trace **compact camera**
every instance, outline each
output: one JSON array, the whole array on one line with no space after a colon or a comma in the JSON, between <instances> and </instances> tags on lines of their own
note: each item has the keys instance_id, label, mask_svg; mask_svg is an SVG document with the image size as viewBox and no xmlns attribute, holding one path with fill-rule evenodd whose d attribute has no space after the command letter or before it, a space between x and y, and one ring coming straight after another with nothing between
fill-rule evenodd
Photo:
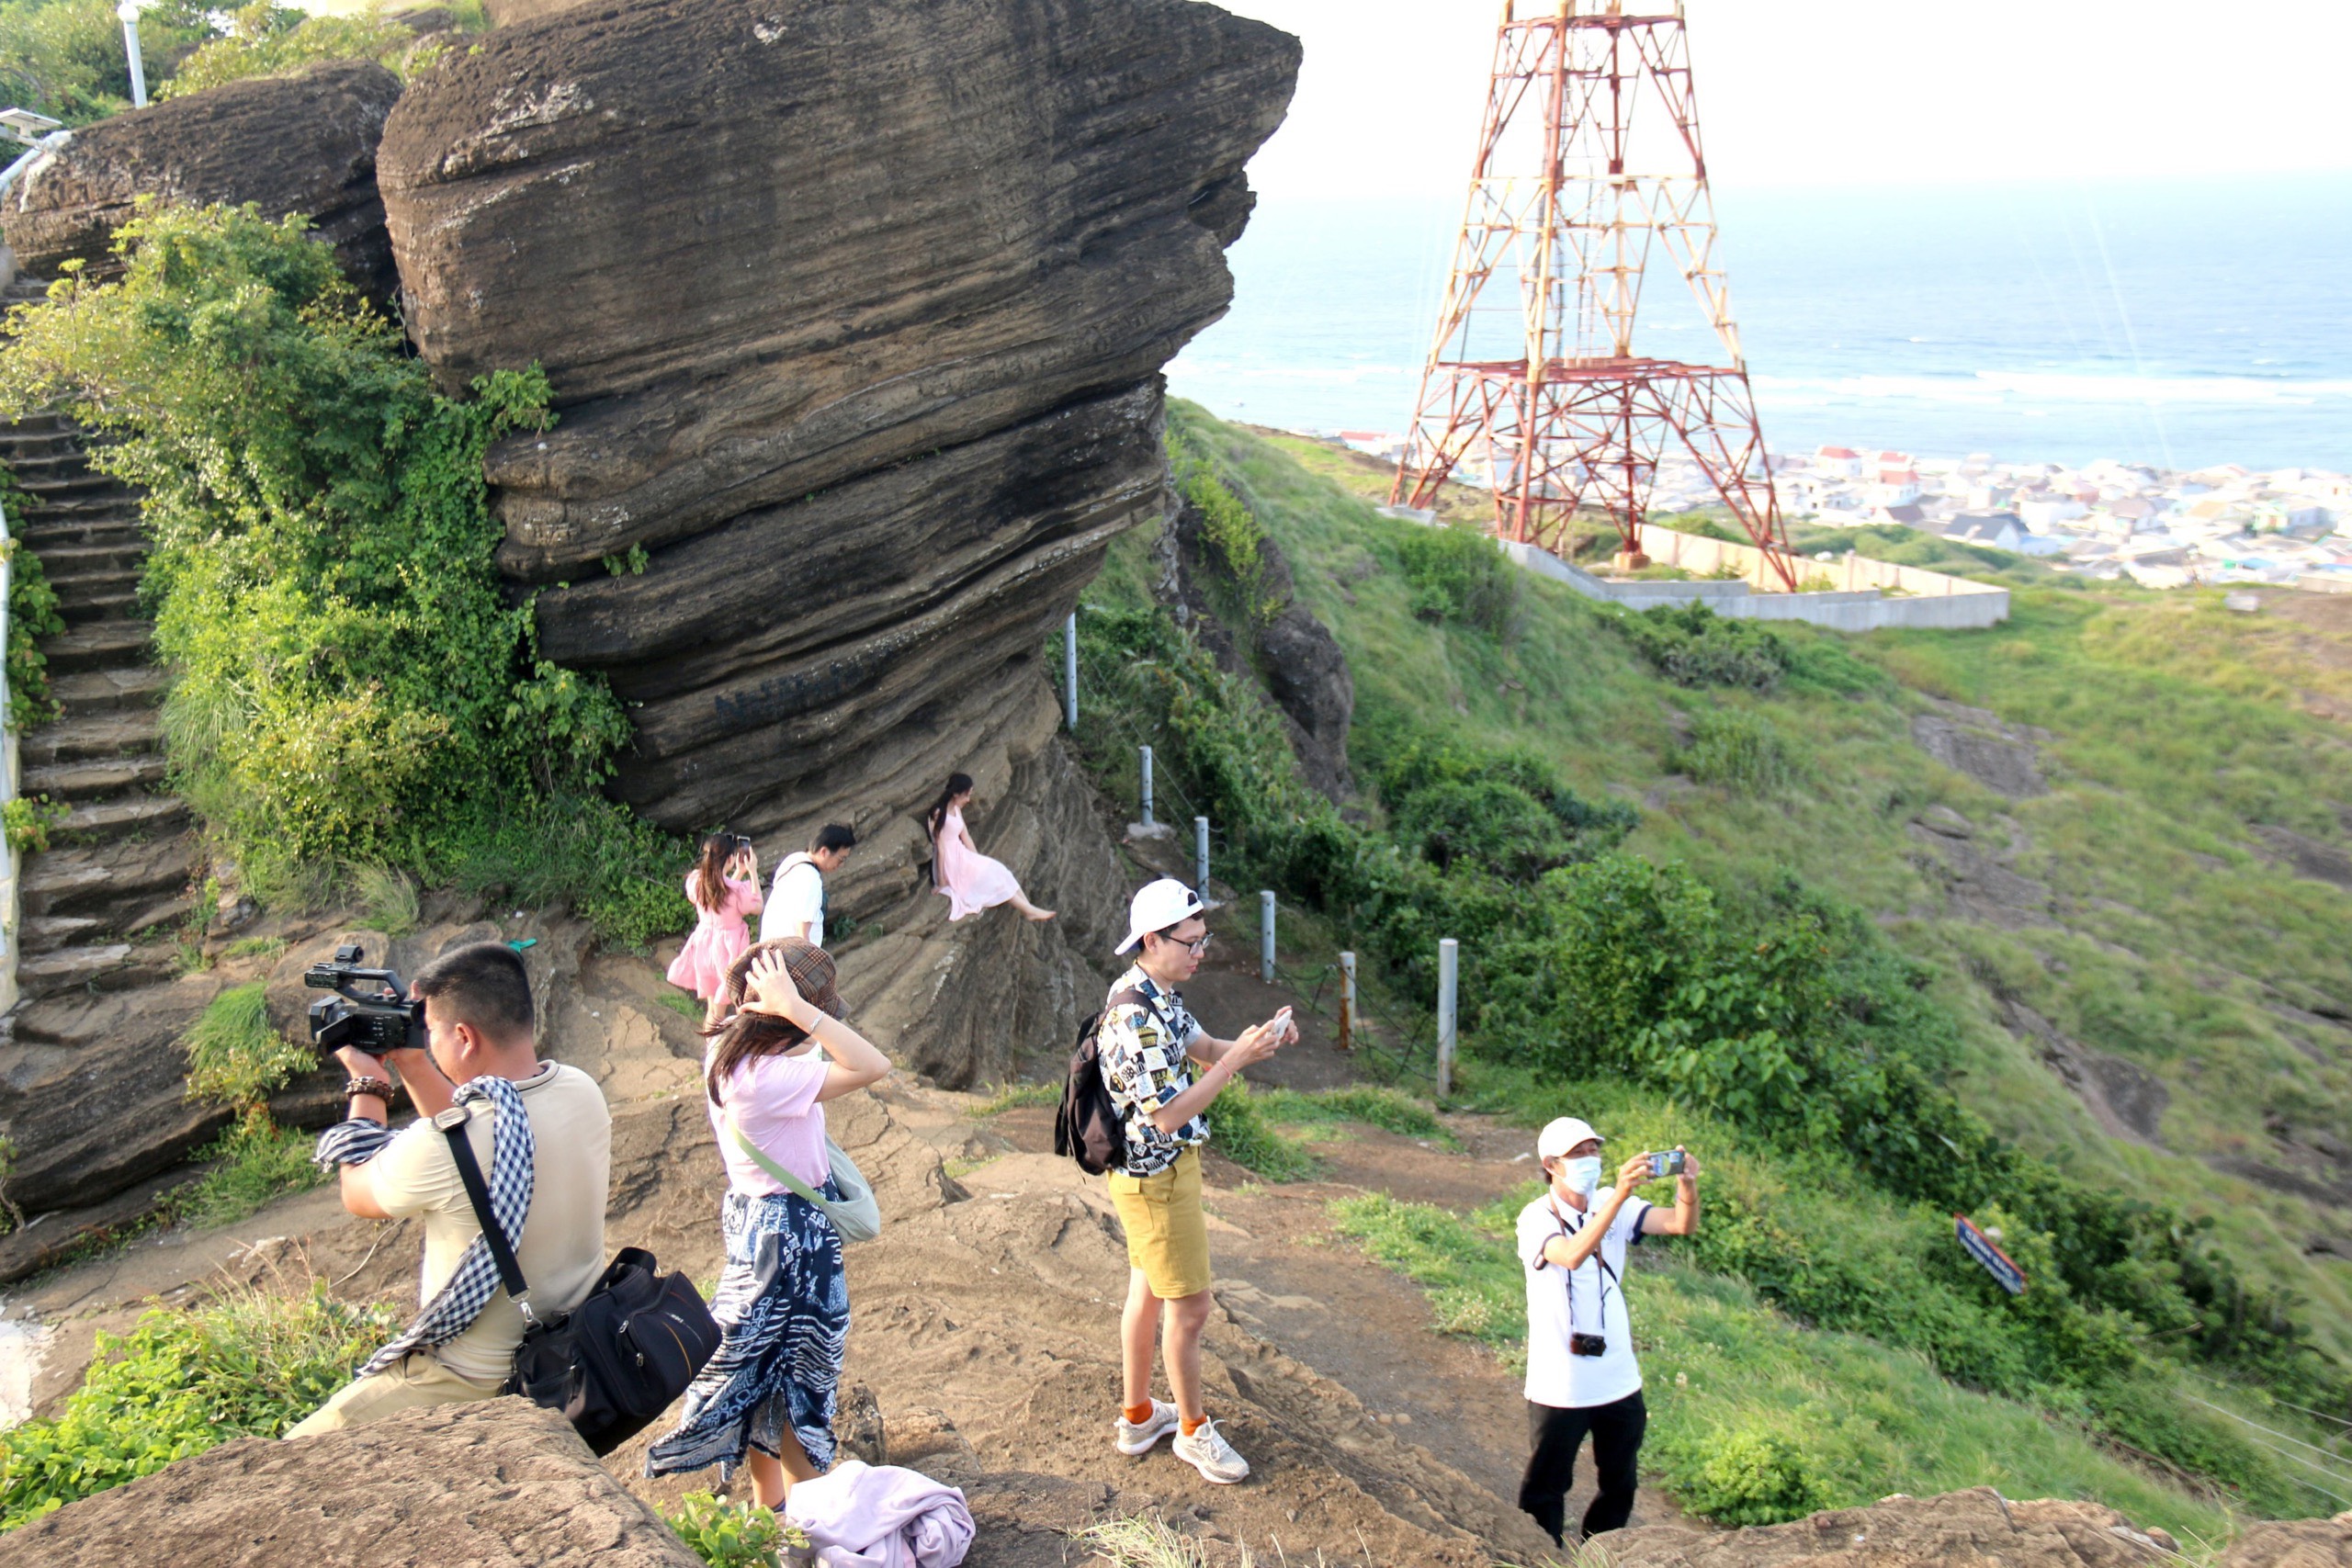
<instances>
[{"instance_id":1,"label":"compact camera","mask_svg":"<svg viewBox=\"0 0 2352 1568\"><path fill-rule=\"evenodd\" d=\"M1653 1178L1662 1178L1684 1174L1687 1156L1683 1150L1677 1150L1653 1153L1648 1156L1650 1166L1650 1173Z\"/></svg>"},{"instance_id":2,"label":"compact camera","mask_svg":"<svg viewBox=\"0 0 2352 1568\"><path fill-rule=\"evenodd\" d=\"M1589 1358L1600 1358L1605 1356L1607 1349L1607 1343L1604 1336L1572 1332L1569 1337L1569 1347L1572 1356Z\"/></svg>"},{"instance_id":3,"label":"compact camera","mask_svg":"<svg viewBox=\"0 0 2352 1568\"><path fill-rule=\"evenodd\" d=\"M305 972L305 986L336 993L315 999L308 1010L311 1038L322 1055L349 1045L379 1059L398 1049L424 1049L428 1039L423 1002L406 999L406 986L394 971L362 967L362 948L356 943L338 946L332 962L313 964Z\"/></svg>"}]
</instances>

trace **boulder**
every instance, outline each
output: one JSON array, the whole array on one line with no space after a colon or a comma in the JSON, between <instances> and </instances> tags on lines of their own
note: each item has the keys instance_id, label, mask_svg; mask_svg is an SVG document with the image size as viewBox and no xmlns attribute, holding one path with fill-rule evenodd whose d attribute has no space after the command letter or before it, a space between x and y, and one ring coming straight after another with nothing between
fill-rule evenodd
<instances>
[{"instance_id":1,"label":"boulder","mask_svg":"<svg viewBox=\"0 0 2352 1568\"><path fill-rule=\"evenodd\" d=\"M391 299L396 276L376 185L376 145L401 85L390 71L372 62L352 61L316 65L299 74L236 82L120 115L74 132L68 144L33 164L0 203L0 230L23 269L38 276L53 276L63 262L79 259L101 276L111 265L110 241L141 195L188 205L255 203L270 219L299 212L313 220L319 238L334 245L353 283L381 302Z\"/></svg>"},{"instance_id":2,"label":"boulder","mask_svg":"<svg viewBox=\"0 0 2352 1568\"><path fill-rule=\"evenodd\" d=\"M1821 1512L1792 1523L1702 1533L1684 1526L1645 1527L1605 1534L1592 1543L1610 1568L1894 1568L1912 1563L1963 1568L2143 1568L2161 1561L2177 1561L2178 1544L2162 1530L2142 1530L2115 1510L2095 1504L2063 1500L2009 1501L1990 1486L1930 1497L1892 1496L1870 1506Z\"/></svg>"},{"instance_id":3,"label":"boulder","mask_svg":"<svg viewBox=\"0 0 2352 1568\"><path fill-rule=\"evenodd\" d=\"M901 1055L957 1083L1066 1031L1094 988L1095 928L1115 926L1117 864L1075 775L1055 753L1046 644L1119 533L1166 511L1160 367L1230 301L1224 252L1251 207L1241 166L1283 117L1300 55L1288 35L1189 0L591 0L503 25L411 86L386 125L379 172L412 337L444 386L536 362L552 383L557 426L495 447L486 468L504 530L501 568L535 599L542 653L608 678L638 726L611 790L657 823L752 832L768 865L829 820L856 827L862 849L830 887L837 923L894 953L871 1020L902 1020ZM1002 912L946 927L916 817L951 771L971 772L1008 811L973 829L1043 903L1078 897L1076 916L1033 932Z\"/></svg>"},{"instance_id":4,"label":"boulder","mask_svg":"<svg viewBox=\"0 0 2352 1568\"><path fill-rule=\"evenodd\" d=\"M479 1568L699 1568L699 1562L647 1505L622 1488L560 1416L514 1396L480 1403L408 1412L352 1430L290 1441L240 1439L170 1465L161 1472L71 1505L10 1533L6 1556L14 1568L78 1568L94 1562L170 1563L175 1568L369 1568L446 1562Z\"/></svg>"}]
</instances>

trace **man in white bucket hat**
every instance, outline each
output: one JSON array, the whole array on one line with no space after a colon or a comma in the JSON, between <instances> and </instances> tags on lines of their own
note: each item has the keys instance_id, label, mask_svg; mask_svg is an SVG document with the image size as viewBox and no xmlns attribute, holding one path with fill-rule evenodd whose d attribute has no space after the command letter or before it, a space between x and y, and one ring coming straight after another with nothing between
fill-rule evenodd
<instances>
[{"instance_id":1,"label":"man in white bucket hat","mask_svg":"<svg viewBox=\"0 0 2352 1568\"><path fill-rule=\"evenodd\" d=\"M1600 1188L1602 1137L1580 1118L1561 1117L1543 1127L1536 1146L1550 1189L1519 1214L1516 1240L1525 1276L1529 1333L1525 1393L1531 1416L1532 1450L1520 1492L1519 1505L1563 1546L1566 1502L1577 1450L1590 1433L1598 1491L1581 1523L1583 1537L1625 1527L1634 1501L1638 1456L1647 1416L1623 1286L1627 1249L1647 1236L1692 1235L1699 1224L1698 1167L1679 1146L1670 1154L1635 1154L1622 1163L1614 1187ZM1667 1174L1677 1179L1676 1202L1667 1212L1633 1194L1638 1185Z\"/></svg>"},{"instance_id":2,"label":"man in white bucket hat","mask_svg":"<svg viewBox=\"0 0 2352 1568\"><path fill-rule=\"evenodd\" d=\"M1121 1120L1126 1145L1125 1167L1107 1173L1109 1195L1125 1230L1131 1267L1129 1293L1122 1315L1123 1408L1114 1434L1119 1452L1138 1457L1172 1431L1174 1453L1215 1483L1236 1483L1250 1469L1206 1416L1202 1391L1201 1340L1212 1299L1199 1150L1210 1134L1204 1111L1227 1082L1298 1036L1287 1008L1231 1041L1211 1038L1189 1012L1175 987L1193 975L1209 942L1204 903L1192 887L1163 878L1140 888L1131 902L1129 932L1116 952L1136 957L1114 984L1096 1035L1103 1080ZM1174 1404L1150 1395L1155 1345L1164 1323L1163 1354Z\"/></svg>"}]
</instances>

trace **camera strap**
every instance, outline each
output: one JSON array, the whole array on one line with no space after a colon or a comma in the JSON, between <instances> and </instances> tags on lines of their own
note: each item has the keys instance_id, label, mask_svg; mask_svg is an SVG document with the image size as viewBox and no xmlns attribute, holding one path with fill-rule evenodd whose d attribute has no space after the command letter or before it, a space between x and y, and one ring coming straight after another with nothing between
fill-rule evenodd
<instances>
[{"instance_id":1,"label":"camera strap","mask_svg":"<svg viewBox=\"0 0 2352 1568\"><path fill-rule=\"evenodd\" d=\"M1599 1265L1600 1276L1600 1334L1606 1336L1606 1303L1611 1283L1616 1280L1616 1273L1602 1254L1600 1246L1596 1246L1589 1259ZM1566 1297L1570 1334L1575 1335L1581 1333L1577 1325L1575 1282L1579 1269L1562 1269ZM1560 1213L1556 1200L1547 1196L1547 1201L1564 1240L1577 1235L1589 1221L1589 1215L1580 1215L1580 1223L1572 1229Z\"/></svg>"},{"instance_id":2,"label":"camera strap","mask_svg":"<svg viewBox=\"0 0 2352 1568\"><path fill-rule=\"evenodd\" d=\"M448 1141L453 1158L504 1289L529 1325L537 1326L538 1319L528 1303L526 1283L514 1250L493 1213L491 1197L467 1130L468 1119L460 1108L453 1108L457 1114L447 1112L434 1118L436 1127Z\"/></svg>"}]
</instances>

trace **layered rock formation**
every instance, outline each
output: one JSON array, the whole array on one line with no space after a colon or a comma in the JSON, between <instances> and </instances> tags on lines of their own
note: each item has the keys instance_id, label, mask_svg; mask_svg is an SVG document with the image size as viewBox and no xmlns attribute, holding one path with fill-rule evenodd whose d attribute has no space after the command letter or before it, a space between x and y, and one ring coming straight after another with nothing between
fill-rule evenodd
<instances>
[{"instance_id":1,"label":"layered rock formation","mask_svg":"<svg viewBox=\"0 0 2352 1568\"><path fill-rule=\"evenodd\" d=\"M1963 1568L2143 1568L2157 1562L2184 1561L2177 1543L2162 1529L2141 1529L2124 1516L2098 1504L2067 1500L2009 1501L1990 1486L1930 1497L1893 1496L1866 1507L1825 1511L1789 1524L1707 1532L1669 1525L1611 1532L1591 1542L1592 1561L1608 1568L1894 1568L1913 1563ZM2219 1558L2222 1568L2335 1568L2352 1563L2352 1513L2329 1520L2249 1523Z\"/></svg>"},{"instance_id":2,"label":"layered rock formation","mask_svg":"<svg viewBox=\"0 0 2352 1568\"><path fill-rule=\"evenodd\" d=\"M413 337L445 384L536 361L552 379L560 424L494 450L488 468L506 532L502 566L537 598L542 652L608 676L639 726L614 789L646 816L678 829L725 823L759 834L771 862L828 819L854 824L865 845L832 889L836 917L907 934L932 916L917 814L950 770L967 770L1014 808L999 836L1060 820L1013 854L974 828L1049 903L1076 881L1082 946L1113 922L1109 848L1070 796L1038 794L1068 769L1047 750L1052 711L1039 651L1119 531L1164 513L1159 367L1230 300L1223 254L1250 207L1241 165L1282 117L1299 57L1295 39L1188 0L1091 6L1073 0L895 0L854 6L806 0L605 0L501 29L413 85L388 121L379 169ZM1001 929L1001 916L959 927L876 976L899 997L932 996L901 1055L957 1083L1069 1024L1092 979L1068 936Z\"/></svg>"},{"instance_id":3,"label":"layered rock formation","mask_svg":"<svg viewBox=\"0 0 2352 1568\"><path fill-rule=\"evenodd\" d=\"M266 218L300 213L313 219L318 236L334 246L354 283L379 300L390 300L397 283L375 177L376 146L401 85L390 71L370 61L321 64L296 75L242 81L120 115L74 132L69 143L32 165L0 203L0 229L23 268L46 278L69 260L81 260L100 274L111 264L110 243L141 195L188 205L256 203Z\"/></svg>"},{"instance_id":4,"label":"layered rock formation","mask_svg":"<svg viewBox=\"0 0 2352 1568\"><path fill-rule=\"evenodd\" d=\"M700 1560L597 1461L560 1416L511 1398L403 1413L366 1427L293 1442L242 1438L70 1506L10 1533L8 1558L18 1568L63 1568L97 1562L171 1562L181 1568L334 1563L348 1568L405 1568L418 1563L610 1568L698 1568Z\"/></svg>"}]
</instances>

